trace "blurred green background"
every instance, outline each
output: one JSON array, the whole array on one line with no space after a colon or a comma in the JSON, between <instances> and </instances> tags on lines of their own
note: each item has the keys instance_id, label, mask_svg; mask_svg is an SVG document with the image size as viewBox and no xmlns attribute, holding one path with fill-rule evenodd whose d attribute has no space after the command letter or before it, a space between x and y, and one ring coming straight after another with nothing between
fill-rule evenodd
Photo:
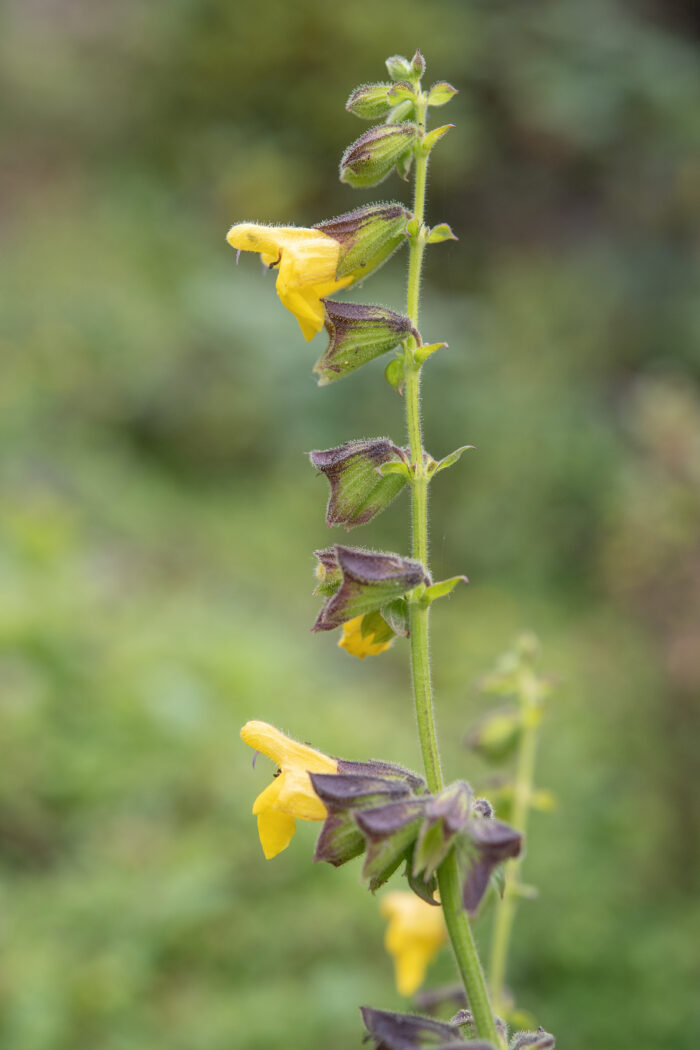
<instances>
[{"instance_id":1,"label":"blurred green background","mask_svg":"<svg viewBox=\"0 0 700 1050\"><path fill-rule=\"evenodd\" d=\"M376 902L361 888L357 863L337 871L309 864L317 827L303 825L286 854L264 862L249 807L272 770L262 758L253 772L237 731L247 718L263 718L333 754L419 765L404 646L362 664L336 648L334 636L313 636L312 550L331 541L322 519L326 490L301 453L361 436L402 435L402 403L382 380L382 361L322 391L309 375L325 339L306 345L252 256L236 261L223 236L235 220L312 223L373 199L407 199L409 188L394 178L374 192L354 192L336 181L339 153L368 126L343 111L354 85L382 77L385 56L422 47L431 81L446 78L461 90L443 116L458 125L435 151L428 218L451 223L461 238L429 253L422 335L451 344L425 368L426 447L437 456L466 441L478 447L434 484L432 544L435 577L466 571L472 584L435 609L434 653L445 767L479 786L488 772L461 747L464 732L489 707L474 685L523 626L537 630L559 684L542 737L538 782L559 796L556 814L533 817L525 874L541 896L520 909L510 976L519 1001L569 1049L698 1046L692 1013L700 911L692 896L698 868L697 699L700 683L700 297L700 18L692 0L559 0L290 2L5 0L0 17L2 309L0 347L0 1046L9 1050L205 1050L360 1046L359 1003L399 1009ZM407 551L406 496L350 541ZM356 297L402 308L405 258L398 257ZM447 952L430 972L430 984L453 979Z\"/></svg>"}]
</instances>

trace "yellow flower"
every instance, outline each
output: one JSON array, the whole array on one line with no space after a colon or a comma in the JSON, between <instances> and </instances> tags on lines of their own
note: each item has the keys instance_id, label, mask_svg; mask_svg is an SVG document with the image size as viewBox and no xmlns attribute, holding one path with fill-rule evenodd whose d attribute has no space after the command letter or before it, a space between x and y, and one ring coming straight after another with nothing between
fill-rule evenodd
<instances>
[{"instance_id":1,"label":"yellow flower","mask_svg":"<svg viewBox=\"0 0 700 1050\"><path fill-rule=\"evenodd\" d=\"M323 821L326 816L326 808L314 791L308 773L336 774L338 768L335 760L308 746L296 742L271 725L260 721L250 721L241 729L241 738L248 745L273 760L279 766L279 773L255 800L252 811L257 818L259 836L265 857L270 860L288 846L295 832L295 818L311 821Z\"/></svg>"},{"instance_id":2,"label":"yellow flower","mask_svg":"<svg viewBox=\"0 0 700 1050\"><path fill-rule=\"evenodd\" d=\"M394 891L384 895L380 902L381 914L390 921L385 936L385 947L394 960L397 989L401 995L410 996L419 988L423 981L429 964L447 939L447 935L441 906L430 905L409 891Z\"/></svg>"},{"instance_id":3,"label":"yellow flower","mask_svg":"<svg viewBox=\"0 0 700 1050\"><path fill-rule=\"evenodd\" d=\"M316 228L275 227L245 223L235 225L228 232L227 241L235 249L260 253L264 265L278 268L277 293L284 306L295 316L306 340L311 340L324 326L325 312L322 299L351 284L355 279L353 274L336 281L336 273L341 253L341 243Z\"/></svg>"},{"instance_id":4,"label":"yellow flower","mask_svg":"<svg viewBox=\"0 0 700 1050\"><path fill-rule=\"evenodd\" d=\"M362 622L365 616L361 615L343 623L343 634L337 645L361 659L369 655L375 655L381 653L390 648L395 636L392 633L388 640L379 640L377 635L373 632L367 633L363 638L362 631Z\"/></svg>"}]
</instances>

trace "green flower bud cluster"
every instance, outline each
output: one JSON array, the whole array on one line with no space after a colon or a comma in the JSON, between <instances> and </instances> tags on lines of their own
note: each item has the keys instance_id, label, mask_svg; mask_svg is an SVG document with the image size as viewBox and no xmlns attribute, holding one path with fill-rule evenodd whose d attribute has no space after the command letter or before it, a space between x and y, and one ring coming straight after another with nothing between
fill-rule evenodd
<instances>
[{"instance_id":1,"label":"green flower bud cluster","mask_svg":"<svg viewBox=\"0 0 700 1050\"><path fill-rule=\"evenodd\" d=\"M362 135L347 148L340 162L340 179L353 187L365 187L379 184L395 169L402 179L407 179L415 156L419 150L428 152L450 125L425 135L425 115L428 107L442 106L456 94L456 89L444 81L436 83L426 93L422 90L420 81L425 69L425 61L418 50L410 62L401 56L394 56L386 61L387 68L393 82L362 85L351 94L346 105L348 111L363 119L384 121Z\"/></svg>"}]
</instances>

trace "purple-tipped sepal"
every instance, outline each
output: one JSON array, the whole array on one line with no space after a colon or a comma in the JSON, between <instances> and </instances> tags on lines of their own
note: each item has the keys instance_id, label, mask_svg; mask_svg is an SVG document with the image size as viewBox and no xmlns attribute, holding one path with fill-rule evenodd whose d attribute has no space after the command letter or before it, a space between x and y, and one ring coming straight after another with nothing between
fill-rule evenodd
<instances>
[{"instance_id":1,"label":"purple-tipped sepal","mask_svg":"<svg viewBox=\"0 0 700 1050\"><path fill-rule=\"evenodd\" d=\"M409 476L405 473L380 473L379 468L390 463L406 463L406 454L386 437L377 439L351 441L333 449L312 451L310 455L311 464L328 479L330 486L330 499L327 507L326 522L329 527L342 524L348 529L366 523L388 506L406 484Z\"/></svg>"},{"instance_id":2,"label":"purple-tipped sepal","mask_svg":"<svg viewBox=\"0 0 700 1050\"><path fill-rule=\"evenodd\" d=\"M347 375L368 362L396 348L410 336L420 343L420 337L409 318L384 307L353 303L337 302L326 298L324 302L326 313L324 324L329 338L329 344L313 370L318 377L318 386L323 386Z\"/></svg>"},{"instance_id":3,"label":"purple-tipped sepal","mask_svg":"<svg viewBox=\"0 0 700 1050\"><path fill-rule=\"evenodd\" d=\"M402 597L421 584L429 584L430 580L423 566L418 562L392 554L335 545L332 549L335 554L335 565L330 556L330 550L322 552L326 560L322 563L325 579L337 580L336 564L343 578L340 586L326 599L312 628L313 632L331 630L355 618L380 609Z\"/></svg>"}]
</instances>

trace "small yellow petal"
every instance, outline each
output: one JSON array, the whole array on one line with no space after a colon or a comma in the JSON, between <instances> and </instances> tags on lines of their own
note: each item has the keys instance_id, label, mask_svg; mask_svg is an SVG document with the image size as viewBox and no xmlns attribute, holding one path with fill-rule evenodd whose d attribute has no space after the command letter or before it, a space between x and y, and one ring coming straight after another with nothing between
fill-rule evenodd
<instances>
[{"instance_id":1,"label":"small yellow petal","mask_svg":"<svg viewBox=\"0 0 700 1050\"><path fill-rule=\"evenodd\" d=\"M277 776L272 781L256 798L252 808L253 815L258 815L263 812L272 808L276 808L280 794L281 786L280 781L281 777Z\"/></svg>"},{"instance_id":2,"label":"small yellow petal","mask_svg":"<svg viewBox=\"0 0 700 1050\"><path fill-rule=\"evenodd\" d=\"M428 959L424 951L420 948L414 948L408 947L395 957L395 977L397 990L400 995L407 997L412 995L423 983L427 971Z\"/></svg>"},{"instance_id":3,"label":"small yellow petal","mask_svg":"<svg viewBox=\"0 0 700 1050\"><path fill-rule=\"evenodd\" d=\"M287 848L295 832L295 818L275 810L266 809L258 814L257 822L260 841L266 859L271 859Z\"/></svg>"},{"instance_id":4,"label":"small yellow petal","mask_svg":"<svg viewBox=\"0 0 700 1050\"><path fill-rule=\"evenodd\" d=\"M384 895L380 902L380 911L390 921L385 936L385 947L394 960L396 982L399 993L407 996L413 994L423 981L429 964L447 939L442 909L428 904L410 892L395 891Z\"/></svg>"},{"instance_id":5,"label":"small yellow petal","mask_svg":"<svg viewBox=\"0 0 700 1050\"><path fill-rule=\"evenodd\" d=\"M277 808L297 818L310 821L316 821L325 820L327 812L323 803L314 792L308 772L297 767L293 767L284 771L278 779L281 783ZM337 764L334 763L332 768L315 772L337 772Z\"/></svg>"},{"instance_id":6,"label":"small yellow petal","mask_svg":"<svg viewBox=\"0 0 700 1050\"><path fill-rule=\"evenodd\" d=\"M343 626L343 633L338 643L339 646L360 659L364 659L367 655L377 655L390 648L393 641L393 637L383 642L375 642L375 634L368 634L363 637L361 628L363 616L358 616L346 622Z\"/></svg>"}]
</instances>

